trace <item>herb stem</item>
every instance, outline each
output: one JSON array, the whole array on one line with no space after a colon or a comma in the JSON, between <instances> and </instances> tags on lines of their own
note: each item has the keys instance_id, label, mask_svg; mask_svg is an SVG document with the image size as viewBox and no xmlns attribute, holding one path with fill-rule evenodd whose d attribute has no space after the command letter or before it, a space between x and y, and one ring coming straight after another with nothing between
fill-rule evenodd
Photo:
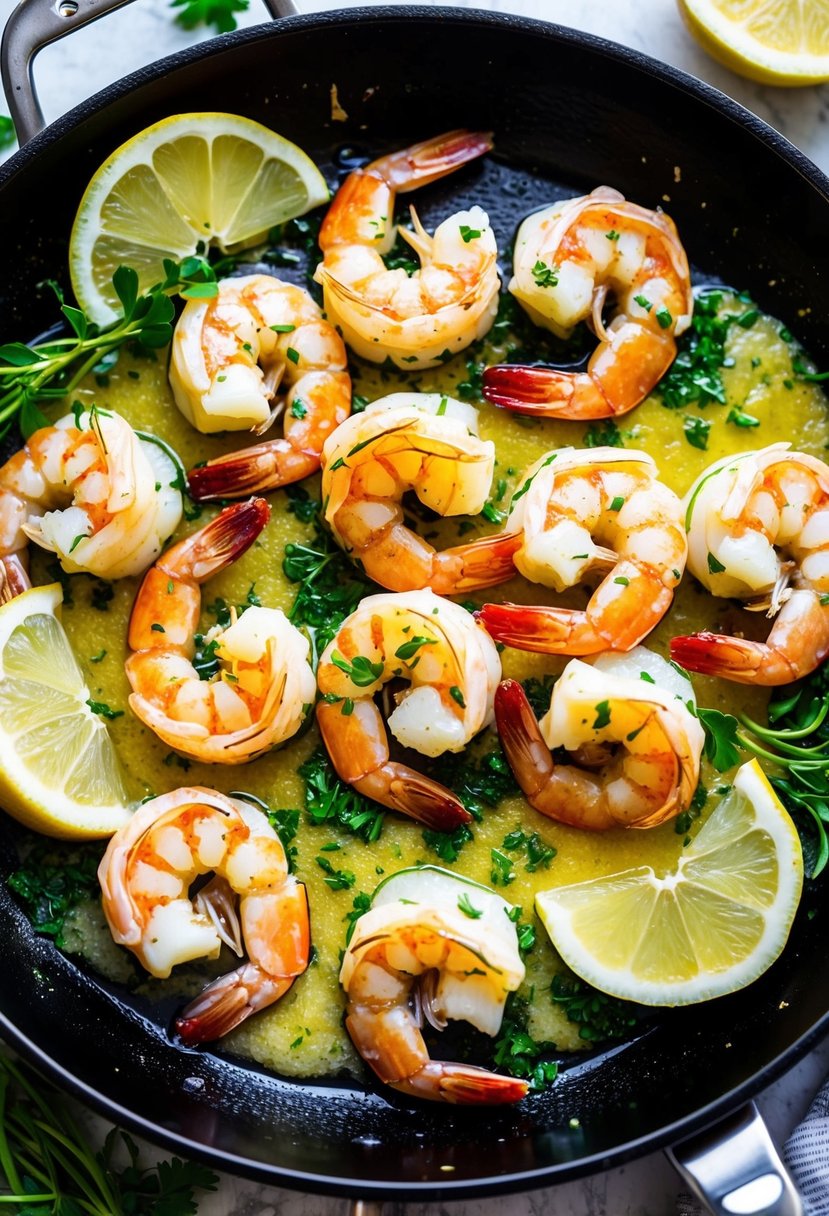
<instances>
[{"instance_id":1,"label":"herb stem","mask_svg":"<svg viewBox=\"0 0 829 1216\"><path fill-rule=\"evenodd\" d=\"M767 738L777 743L780 740L792 740L806 737L821 726L829 713L829 699L823 704L815 716L805 725L798 729L774 729L763 727L756 723L746 715L739 715L740 720L744 726L757 736ZM810 749L795 748L798 754L806 751L816 751L824 747L829 747L829 739L822 744Z\"/></svg>"}]
</instances>

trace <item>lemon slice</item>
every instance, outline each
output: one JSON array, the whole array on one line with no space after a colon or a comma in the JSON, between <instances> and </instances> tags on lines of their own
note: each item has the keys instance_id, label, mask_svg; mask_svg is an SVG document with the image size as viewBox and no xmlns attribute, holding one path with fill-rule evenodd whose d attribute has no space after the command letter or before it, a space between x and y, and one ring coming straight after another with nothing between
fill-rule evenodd
<instances>
[{"instance_id":1,"label":"lemon slice","mask_svg":"<svg viewBox=\"0 0 829 1216\"><path fill-rule=\"evenodd\" d=\"M691 32L710 55L737 73L763 83L788 86L808 85L829 79L829 0L728 0L678 0L680 11Z\"/></svg>"},{"instance_id":2,"label":"lemon slice","mask_svg":"<svg viewBox=\"0 0 829 1216\"><path fill-rule=\"evenodd\" d=\"M671 1006L702 1001L737 990L752 982L774 962L785 945L799 900L803 881L802 853L796 829L755 759L738 770L732 788L682 855L675 871L659 879L648 865L536 894L536 907L558 953L579 976L606 993L648 1005Z\"/></svg>"},{"instance_id":3,"label":"lemon slice","mask_svg":"<svg viewBox=\"0 0 829 1216\"><path fill-rule=\"evenodd\" d=\"M29 827L50 836L77 840L111 835L130 818L125 786L105 722L86 705L90 695L67 636L56 614L63 597L59 584L30 589L0 608L0 806Z\"/></svg>"},{"instance_id":4,"label":"lemon slice","mask_svg":"<svg viewBox=\"0 0 829 1216\"><path fill-rule=\"evenodd\" d=\"M70 238L69 260L73 290L82 308L101 326L113 322L121 313L110 279L120 263L136 269L141 291L164 279L163 258L178 260L196 254L201 244L214 245L229 253L260 243L273 226L300 215L329 199L325 179L307 155L287 139L244 117L220 113L193 113L169 117L147 128L119 147L95 173L81 201Z\"/></svg>"}]
</instances>

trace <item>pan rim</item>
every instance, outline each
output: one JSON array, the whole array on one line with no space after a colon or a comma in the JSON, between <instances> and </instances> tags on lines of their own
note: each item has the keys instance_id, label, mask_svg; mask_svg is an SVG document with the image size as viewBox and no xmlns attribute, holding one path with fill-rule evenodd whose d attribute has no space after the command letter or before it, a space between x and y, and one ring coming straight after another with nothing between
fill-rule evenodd
<instances>
[{"instance_id":1,"label":"pan rim","mask_svg":"<svg viewBox=\"0 0 829 1216\"><path fill-rule=\"evenodd\" d=\"M807 1031L743 1082L692 1113L605 1152L524 1171L474 1179L407 1182L343 1179L271 1164L199 1142L137 1114L73 1074L0 1012L0 1036L66 1091L112 1121L165 1148L198 1159L224 1171L278 1186L336 1196L377 1198L410 1195L413 1189L426 1201L489 1196L553 1185L614 1167L678 1141L726 1116L801 1060L829 1031L829 1010ZM641 52L595 35L534 18L467 8L401 5L368 7L293 16L220 36L167 56L122 77L55 120L0 166L0 191L44 149L57 143L69 132L113 103L181 68L285 32L348 26L352 23L396 25L416 20L484 26L529 32L564 47L573 45L624 65L696 99L748 133L796 171L829 203L829 178L805 154L761 118L713 86Z\"/></svg>"}]
</instances>

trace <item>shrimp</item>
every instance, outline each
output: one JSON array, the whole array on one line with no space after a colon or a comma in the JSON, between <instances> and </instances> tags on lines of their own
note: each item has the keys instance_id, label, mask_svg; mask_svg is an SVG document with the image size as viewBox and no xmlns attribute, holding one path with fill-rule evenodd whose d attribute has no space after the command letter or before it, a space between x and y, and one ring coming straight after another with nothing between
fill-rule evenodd
<instances>
[{"instance_id":1,"label":"shrimp","mask_svg":"<svg viewBox=\"0 0 829 1216\"><path fill-rule=\"evenodd\" d=\"M431 757L462 750L476 734L493 720L492 699L500 676L500 661L494 643L465 609L426 590L398 594L368 596L345 621L320 658L317 675L322 700L317 704L317 720L328 752L339 776L364 795L438 830L451 830L471 818L458 798L447 789L405 765L389 759L389 744L383 719L373 699L386 682L398 678L409 682L410 688L393 696L396 706L386 722L391 733L403 745Z\"/></svg>"},{"instance_id":2,"label":"shrimp","mask_svg":"<svg viewBox=\"0 0 829 1216\"><path fill-rule=\"evenodd\" d=\"M453 131L379 159L351 173L339 189L320 229L319 242L324 256L314 275L323 288L325 310L331 321L339 327L348 345L360 356L378 364L387 360L406 371L436 367L488 332L496 315L499 286L496 243L486 214L479 206L460 211L443 221L430 238L411 207L414 230L398 229L420 259L421 267L409 276L404 268L387 269L381 255L390 252L398 230L393 221L395 195L435 181L492 148L489 134Z\"/></svg>"},{"instance_id":3,"label":"shrimp","mask_svg":"<svg viewBox=\"0 0 829 1216\"><path fill-rule=\"evenodd\" d=\"M230 625L207 632L205 652L219 667L212 677L203 679L193 665L194 641L201 604L200 584L236 560L256 539L270 516L269 506L261 498L226 508L217 518L166 552L148 572L135 600L129 626L128 643L133 653L127 658L126 671L132 690L130 708L165 743L193 759L209 763L238 764L253 760L295 734L309 713L315 697L315 680L308 660L309 642L278 609L252 606L238 616L232 608Z\"/></svg>"},{"instance_id":4,"label":"shrimp","mask_svg":"<svg viewBox=\"0 0 829 1216\"><path fill-rule=\"evenodd\" d=\"M284 995L309 962L309 919L305 887L289 874L284 849L265 814L248 803L202 787L181 788L143 804L110 841L98 870L106 919L115 942L131 950L151 976L166 979L174 966L199 958L217 959L223 942L249 961L211 983L182 1013L175 1024L186 1044L216 1039ZM215 876L191 901L189 890L195 879L212 872Z\"/></svg>"},{"instance_id":5,"label":"shrimp","mask_svg":"<svg viewBox=\"0 0 829 1216\"><path fill-rule=\"evenodd\" d=\"M375 894L372 906L358 921L343 958L340 980L347 997L346 1027L360 1055L386 1085L416 1098L463 1104L501 1104L519 1101L529 1091L527 1082L463 1064L431 1060L421 1032L424 1017L437 1029L443 1029L449 1020L465 1020L490 1037L498 1034L508 993L516 990L525 976L510 906L490 889L463 880L437 867L425 866L416 871L402 871L388 879ZM463 907L474 909L474 919Z\"/></svg>"},{"instance_id":6,"label":"shrimp","mask_svg":"<svg viewBox=\"0 0 829 1216\"><path fill-rule=\"evenodd\" d=\"M785 684L813 672L829 654L829 465L809 454L790 450L789 443L779 443L760 450L722 459L700 474L684 499L689 546L689 569L713 595L743 600L750 611L764 611L775 620L765 643L709 631L672 639L671 656L685 668L738 682L765 685Z\"/></svg>"},{"instance_id":7,"label":"shrimp","mask_svg":"<svg viewBox=\"0 0 829 1216\"><path fill-rule=\"evenodd\" d=\"M495 404L517 412L556 418L587 420L622 415L637 406L655 386L676 356L676 339L690 324L693 308L688 261L673 221L667 216L630 203L615 189L600 187L586 196L559 202L527 218L520 227L515 245L514 274L508 288L535 322L566 339L578 322L588 320L600 342L584 371L574 372L524 365L500 365L486 370L483 380L484 396ZM601 316L609 293L615 297L616 312L607 326Z\"/></svg>"},{"instance_id":8,"label":"shrimp","mask_svg":"<svg viewBox=\"0 0 829 1216\"><path fill-rule=\"evenodd\" d=\"M186 418L202 433L249 429L261 433L283 414L283 436L213 460L189 473L190 490L196 499L242 496L292 483L317 472L324 439L350 414L351 386L343 340L306 291L268 275L260 274L223 280L215 298L188 300L173 336L169 376L177 405ZM275 406L274 402L280 388L284 395Z\"/></svg>"},{"instance_id":9,"label":"shrimp","mask_svg":"<svg viewBox=\"0 0 829 1216\"><path fill-rule=\"evenodd\" d=\"M478 437L478 413L472 406L437 394L396 393L371 403L363 413L350 417L330 438L324 447L322 491L326 521L341 547L361 564L370 578L392 591L406 591L430 587L440 594L453 594L502 582L514 573L512 554L520 539L510 536L487 537L439 552L404 524L403 495L412 490L423 504L443 516L479 513L486 502L494 469L494 444Z\"/></svg>"},{"instance_id":10,"label":"shrimp","mask_svg":"<svg viewBox=\"0 0 829 1216\"><path fill-rule=\"evenodd\" d=\"M685 703L696 704L689 678L657 655L640 646L626 655L603 654L592 666L574 658L554 686L548 713L538 723L520 684L510 679L502 682L495 696L495 713L501 741L517 781L531 805L542 814L570 826L596 831L617 827L652 828L687 810L697 787L704 736L701 725ZM573 754L574 764L556 764L551 751L559 747Z\"/></svg>"},{"instance_id":11,"label":"shrimp","mask_svg":"<svg viewBox=\"0 0 829 1216\"><path fill-rule=\"evenodd\" d=\"M168 449L150 436L139 436L120 415L93 407L92 411L78 411L34 432L24 446L0 468L0 556L3 560L6 591L27 581L23 561L29 540L54 553L67 573L86 572L109 580L142 573L155 558L182 518L182 504L178 468Z\"/></svg>"},{"instance_id":12,"label":"shrimp","mask_svg":"<svg viewBox=\"0 0 829 1216\"><path fill-rule=\"evenodd\" d=\"M561 592L598 572L604 576L583 611L552 606L531 607L514 604L485 604L477 615L495 640L523 650L583 656L606 650L630 650L656 626L669 607L684 570L687 553L681 504L675 493L657 479L655 462L644 452L599 448L582 450L566 449L544 455L529 469L513 500L507 528L520 530L521 542L513 557L517 569L529 579Z\"/></svg>"}]
</instances>

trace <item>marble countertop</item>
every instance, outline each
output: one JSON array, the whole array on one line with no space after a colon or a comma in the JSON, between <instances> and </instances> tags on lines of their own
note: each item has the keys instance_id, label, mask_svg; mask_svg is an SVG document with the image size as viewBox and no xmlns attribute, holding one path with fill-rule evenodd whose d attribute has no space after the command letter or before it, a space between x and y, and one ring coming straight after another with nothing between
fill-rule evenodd
<instances>
[{"instance_id":1,"label":"marble countertop","mask_svg":"<svg viewBox=\"0 0 829 1216\"><path fill-rule=\"evenodd\" d=\"M789 90L772 89L746 81L714 62L693 42L683 26L673 0L483 0L473 4L454 0L455 5L518 13L570 25L622 43L696 75L742 103L784 134L824 170L829 173L829 86ZM47 121L51 120L118 77L208 35L184 31L175 24L167 0L141 0L44 51L37 59L35 76ZM498 1199L452 1203L453 1216L535 1216L545 1210L559 1216L669 1216L674 1212L679 1182L663 1154L653 1154L629 1165L578 1182ZM331 1216L344 1210L344 1201L274 1189L223 1175L219 1191L201 1202L200 1216L308 1216ZM782 1079L759 1096L759 1103L776 1142L781 1144L803 1113L829 1065L829 1042L825 1042ZM240 18L243 25L257 24L268 17L260 0L251 0L250 10ZM302 13L350 6L324 0L297 0ZM411 1205L416 1216L439 1216L443 1205ZM0 0L0 20L14 8L10 0ZM146 1148L148 1161L155 1150Z\"/></svg>"}]
</instances>

